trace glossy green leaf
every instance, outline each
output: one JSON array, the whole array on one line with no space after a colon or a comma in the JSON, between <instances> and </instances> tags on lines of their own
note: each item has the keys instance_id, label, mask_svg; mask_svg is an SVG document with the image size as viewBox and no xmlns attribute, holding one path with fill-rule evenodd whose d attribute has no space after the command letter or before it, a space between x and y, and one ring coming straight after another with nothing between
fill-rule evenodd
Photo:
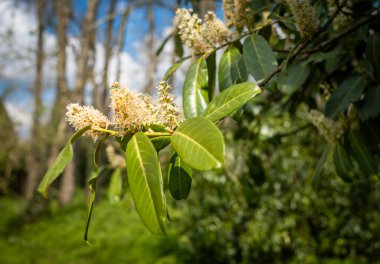
<instances>
[{"instance_id":1,"label":"glossy green leaf","mask_svg":"<svg viewBox=\"0 0 380 264\"><path fill-rule=\"evenodd\" d=\"M260 82L264 79L277 68L277 62L271 49L267 41L261 36L256 34L252 34L247 37L244 41L243 46L243 56L245 64L249 73L254 77L256 81Z\"/></svg>"},{"instance_id":2,"label":"glossy green leaf","mask_svg":"<svg viewBox=\"0 0 380 264\"><path fill-rule=\"evenodd\" d=\"M207 119L202 117L196 117L185 120L172 135L171 144L184 163L188 164L191 167L198 170L209 170L221 167L224 160L224 142L223 137L219 129Z\"/></svg>"},{"instance_id":3,"label":"glossy green leaf","mask_svg":"<svg viewBox=\"0 0 380 264\"><path fill-rule=\"evenodd\" d=\"M206 118L213 122L215 122L221 119L242 107L245 103L253 97L260 93L261 93L261 89L255 84L248 82L237 84L232 86L215 97L209 104L205 110L203 114Z\"/></svg>"},{"instance_id":4,"label":"glossy green leaf","mask_svg":"<svg viewBox=\"0 0 380 264\"><path fill-rule=\"evenodd\" d=\"M369 150L365 143L362 139L360 135L357 130L351 130L349 133L350 144L352 149L352 154L355 158L363 172L370 176L377 173L378 171L378 165Z\"/></svg>"},{"instance_id":5,"label":"glossy green leaf","mask_svg":"<svg viewBox=\"0 0 380 264\"><path fill-rule=\"evenodd\" d=\"M380 114L380 86L376 86L378 87L369 87L363 104L361 108L360 109L360 116L361 120L366 120L371 117L373 118Z\"/></svg>"},{"instance_id":6,"label":"glossy green leaf","mask_svg":"<svg viewBox=\"0 0 380 264\"><path fill-rule=\"evenodd\" d=\"M161 137L157 137L151 138L151 141L157 152L163 149L169 145L171 141L171 137L169 136L159 136Z\"/></svg>"},{"instance_id":7,"label":"glossy green leaf","mask_svg":"<svg viewBox=\"0 0 380 264\"><path fill-rule=\"evenodd\" d=\"M250 176L251 176L256 184L260 186L266 181L266 175L265 170L262 164L261 160L258 156L253 154L254 153L249 153L248 157L247 158L246 163L248 167Z\"/></svg>"},{"instance_id":8,"label":"glossy green leaf","mask_svg":"<svg viewBox=\"0 0 380 264\"><path fill-rule=\"evenodd\" d=\"M183 92L183 106L185 117L187 118L201 115L206 107L209 101L208 88L208 80L207 65L205 59L202 57L193 62L190 66L188 70L184 81Z\"/></svg>"},{"instance_id":9,"label":"glossy green leaf","mask_svg":"<svg viewBox=\"0 0 380 264\"><path fill-rule=\"evenodd\" d=\"M355 76L346 80L338 87L337 91L332 94L329 99L326 103L325 108L325 116L330 118L334 118L339 112L342 112L347 109L349 103L354 102L359 99L365 87L366 83L364 78L360 76Z\"/></svg>"},{"instance_id":10,"label":"glossy green leaf","mask_svg":"<svg viewBox=\"0 0 380 264\"><path fill-rule=\"evenodd\" d=\"M218 71L219 89L221 92L234 84L231 77L231 68L233 63L237 61L238 61L241 56L240 52L239 51L236 47L232 46L231 46L227 49L226 49L222 56L220 60Z\"/></svg>"},{"instance_id":11,"label":"glossy green leaf","mask_svg":"<svg viewBox=\"0 0 380 264\"><path fill-rule=\"evenodd\" d=\"M366 57L370 62L372 64L373 70L373 75L374 75L376 79L380 81L380 48L379 50L380 44L380 33L376 33L372 35L368 41L366 48Z\"/></svg>"},{"instance_id":12,"label":"glossy green leaf","mask_svg":"<svg viewBox=\"0 0 380 264\"><path fill-rule=\"evenodd\" d=\"M166 127L164 125L158 124L153 124L149 125L149 128L155 132L167 132Z\"/></svg>"},{"instance_id":13,"label":"glossy green leaf","mask_svg":"<svg viewBox=\"0 0 380 264\"><path fill-rule=\"evenodd\" d=\"M126 154L126 164L129 186L135 205L137 211L142 221L149 231L154 234L161 235L165 235L165 227L164 223L166 216L166 202L163 190L163 183L160 166L156 150L148 137L141 132L137 132L128 143Z\"/></svg>"},{"instance_id":14,"label":"glossy green leaf","mask_svg":"<svg viewBox=\"0 0 380 264\"><path fill-rule=\"evenodd\" d=\"M174 199L179 200L186 199L190 192L192 180L192 171L190 167L182 162L180 157L176 154L174 154L171 159L169 165L168 171L169 185L169 189L171 194Z\"/></svg>"},{"instance_id":15,"label":"glossy green leaf","mask_svg":"<svg viewBox=\"0 0 380 264\"><path fill-rule=\"evenodd\" d=\"M167 81L178 68L188 59L192 57L190 56L186 57L180 59L171 66L167 71L164 76L163 81Z\"/></svg>"},{"instance_id":16,"label":"glossy green leaf","mask_svg":"<svg viewBox=\"0 0 380 264\"><path fill-rule=\"evenodd\" d=\"M97 162L99 158L99 154L100 148L102 144L108 137L109 136L105 136L104 138L99 141L96 145L93 156L93 168L92 173L88 181L88 185L91 191L91 193L89 199L89 204L87 220L84 236L84 240L89 244L90 244L88 240L88 233L91 219L95 200L96 195L97 179L98 176L100 172Z\"/></svg>"},{"instance_id":17,"label":"glossy green leaf","mask_svg":"<svg viewBox=\"0 0 380 264\"><path fill-rule=\"evenodd\" d=\"M248 75L246 69L246 68L243 57L241 55L241 58L239 60L235 61L232 63L230 71L232 84L236 84L241 83L247 81L248 77Z\"/></svg>"},{"instance_id":18,"label":"glossy green leaf","mask_svg":"<svg viewBox=\"0 0 380 264\"><path fill-rule=\"evenodd\" d=\"M354 177L354 168L350 157L344 148L344 147L339 144L338 143L335 147L333 157L336 172L341 179L346 182L352 182L352 178Z\"/></svg>"},{"instance_id":19,"label":"glossy green leaf","mask_svg":"<svg viewBox=\"0 0 380 264\"><path fill-rule=\"evenodd\" d=\"M282 73L279 78L278 80L278 84L280 88L285 94L289 94L289 95L299 90L309 76L311 70L309 64L293 63L295 64L293 64L287 68L286 72Z\"/></svg>"},{"instance_id":20,"label":"glossy green leaf","mask_svg":"<svg viewBox=\"0 0 380 264\"><path fill-rule=\"evenodd\" d=\"M73 149L72 144L81 136L92 127L88 126L79 130L73 134L54 162L47 171L38 187L38 192L46 198L47 198L47 189L50 184L60 175L69 164L73 157Z\"/></svg>"},{"instance_id":21,"label":"glossy green leaf","mask_svg":"<svg viewBox=\"0 0 380 264\"><path fill-rule=\"evenodd\" d=\"M122 188L123 184L121 170L120 168L116 168L113 172L110 178L109 188L108 189L108 198L111 203L119 202L122 194Z\"/></svg>"}]
</instances>

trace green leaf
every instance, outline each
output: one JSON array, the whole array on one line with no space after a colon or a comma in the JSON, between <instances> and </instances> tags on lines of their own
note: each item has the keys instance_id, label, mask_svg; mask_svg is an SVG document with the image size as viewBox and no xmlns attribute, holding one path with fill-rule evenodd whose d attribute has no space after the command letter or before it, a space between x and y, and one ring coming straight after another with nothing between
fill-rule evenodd
<instances>
[{"instance_id":1,"label":"green leaf","mask_svg":"<svg viewBox=\"0 0 380 264\"><path fill-rule=\"evenodd\" d=\"M183 105L185 117L187 118L201 115L206 107L209 101L208 90L208 80L207 65L205 59L202 57L193 62L190 66L188 70L184 81L183 92Z\"/></svg>"},{"instance_id":2,"label":"green leaf","mask_svg":"<svg viewBox=\"0 0 380 264\"><path fill-rule=\"evenodd\" d=\"M126 154L126 163L129 187L135 204L136 209L143 223L151 233L159 235L165 235L165 230L164 221L166 217L166 203L163 188L163 183L160 166L157 154L155 149L148 137L141 132L137 132L132 138L128 144Z\"/></svg>"},{"instance_id":3,"label":"green leaf","mask_svg":"<svg viewBox=\"0 0 380 264\"><path fill-rule=\"evenodd\" d=\"M243 46L243 55L244 61L248 71L255 79L258 83L264 79L271 73L275 70L277 66L277 62L271 49L267 41L261 36L256 34L252 34L247 37L244 41Z\"/></svg>"},{"instance_id":4,"label":"green leaf","mask_svg":"<svg viewBox=\"0 0 380 264\"><path fill-rule=\"evenodd\" d=\"M159 47L156 52L156 57L158 57L161 53L167 43L174 35L174 33L170 33L167 37L164 38L166 39L164 39Z\"/></svg>"},{"instance_id":5,"label":"green leaf","mask_svg":"<svg viewBox=\"0 0 380 264\"><path fill-rule=\"evenodd\" d=\"M354 168L350 157L344 148L344 147L339 144L338 143L335 147L333 157L336 172L341 179L346 182L352 182L352 178L354 177Z\"/></svg>"},{"instance_id":6,"label":"green leaf","mask_svg":"<svg viewBox=\"0 0 380 264\"><path fill-rule=\"evenodd\" d=\"M180 59L176 62L169 68L165 74L164 79L163 77L163 81L167 81L178 68L188 59L192 57L190 56L188 56Z\"/></svg>"},{"instance_id":7,"label":"green leaf","mask_svg":"<svg viewBox=\"0 0 380 264\"><path fill-rule=\"evenodd\" d=\"M148 126L150 127L149 128L151 129L155 132L167 132L166 127L164 125L158 124L152 124Z\"/></svg>"},{"instance_id":8,"label":"green leaf","mask_svg":"<svg viewBox=\"0 0 380 264\"><path fill-rule=\"evenodd\" d=\"M374 33L370 38L367 44L366 49L366 57L370 62L372 65L374 71L374 75L377 80L380 81L380 49L379 51L380 43L380 34L378 33Z\"/></svg>"},{"instance_id":9,"label":"green leaf","mask_svg":"<svg viewBox=\"0 0 380 264\"><path fill-rule=\"evenodd\" d=\"M209 55L208 56L206 60L208 75L208 96L210 100L213 97L215 88L216 78L216 50Z\"/></svg>"},{"instance_id":10,"label":"green leaf","mask_svg":"<svg viewBox=\"0 0 380 264\"><path fill-rule=\"evenodd\" d=\"M89 199L89 205L87 221L85 230L84 239L88 244L90 244L88 240L88 233L94 205L96 194L96 192L97 178L100 172L97 163L98 158L99 160L99 153L101 145L109 136L106 136L100 140L96 145L93 156L93 170L91 175L88 181L88 185L91 191L91 193Z\"/></svg>"},{"instance_id":11,"label":"green leaf","mask_svg":"<svg viewBox=\"0 0 380 264\"><path fill-rule=\"evenodd\" d=\"M326 146L317 164L313 174L312 181L312 186L315 190L319 189L321 181L321 177L325 163L326 163L327 158L330 151L330 146Z\"/></svg>"},{"instance_id":12,"label":"green leaf","mask_svg":"<svg viewBox=\"0 0 380 264\"><path fill-rule=\"evenodd\" d=\"M377 173L378 171L378 165L370 152L368 148L365 144L357 130L351 130L349 133L350 144L352 149L352 154L355 158L363 172L370 176Z\"/></svg>"},{"instance_id":13,"label":"green leaf","mask_svg":"<svg viewBox=\"0 0 380 264\"><path fill-rule=\"evenodd\" d=\"M178 154L184 163L188 164L191 167L198 170L209 170L221 167L224 160L224 142L223 137L219 129L207 119L202 117L195 117L185 120L172 135L171 143L174 149Z\"/></svg>"},{"instance_id":14,"label":"green leaf","mask_svg":"<svg viewBox=\"0 0 380 264\"><path fill-rule=\"evenodd\" d=\"M232 63L230 71L232 83L233 84L241 83L247 81L248 77L247 73L246 68L243 57L241 55L241 57L239 60L235 61Z\"/></svg>"},{"instance_id":15,"label":"green leaf","mask_svg":"<svg viewBox=\"0 0 380 264\"><path fill-rule=\"evenodd\" d=\"M260 186L266 181L266 175L265 170L262 164L261 160L258 156L253 154L254 153L249 153L248 157L247 158L246 163L248 167L250 176L251 176L256 184Z\"/></svg>"},{"instance_id":16,"label":"green leaf","mask_svg":"<svg viewBox=\"0 0 380 264\"><path fill-rule=\"evenodd\" d=\"M177 200L186 199L190 192L192 180L192 171L190 167L183 163L178 155L174 154L171 159L169 165L168 171L169 185L169 189L171 194L173 198Z\"/></svg>"},{"instance_id":17,"label":"green leaf","mask_svg":"<svg viewBox=\"0 0 380 264\"><path fill-rule=\"evenodd\" d=\"M133 137L130 135L125 135L122 137L115 137L116 141L119 143L121 150L125 152L126 150L127 145L130 140Z\"/></svg>"},{"instance_id":18,"label":"green leaf","mask_svg":"<svg viewBox=\"0 0 380 264\"><path fill-rule=\"evenodd\" d=\"M178 57L182 57L184 52L183 47L182 41L177 31L174 37L175 51L175 53Z\"/></svg>"},{"instance_id":19,"label":"green leaf","mask_svg":"<svg viewBox=\"0 0 380 264\"><path fill-rule=\"evenodd\" d=\"M310 72L310 66L307 64L304 65L300 63L295 63L288 67L286 72L281 74L278 81L278 86L279 84L280 88L284 93L289 95L299 90L309 76Z\"/></svg>"},{"instance_id":20,"label":"green leaf","mask_svg":"<svg viewBox=\"0 0 380 264\"><path fill-rule=\"evenodd\" d=\"M73 134L52 165L48 170L44 176L38 188L38 192L46 198L47 198L47 189L50 184L61 174L71 161L73 157L73 151L72 144L81 136L87 131L90 130L91 126L87 126L79 130Z\"/></svg>"},{"instance_id":21,"label":"green leaf","mask_svg":"<svg viewBox=\"0 0 380 264\"><path fill-rule=\"evenodd\" d=\"M115 169L112 174L110 180L108 192L108 198L111 204L119 201L121 197L122 193L122 188L123 184L121 170L119 167Z\"/></svg>"},{"instance_id":22,"label":"green leaf","mask_svg":"<svg viewBox=\"0 0 380 264\"><path fill-rule=\"evenodd\" d=\"M368 91L365 97L365 99L363 105L360 109L359 115L360 115L361 120L366 120L371 117L375 117L380 114L380 86L376 86L378 87L368 87Z\"/></svg>"},{"instance_id":23,"label":"green leaf","mask_svg":"<svg viewBox=\"0 0 380 264\"><path fill-rule=\"evenodd\" d=\"M236 61L238 61L241 56L240 52L237 48L233 46L229 46L225 51L222 56L220 60L218 72L219 88L220 92L226 89L234 84L231 77L231 70L232 64Z\"/></svg>"},{"instance_id":24,"label":"green leaf","mask_svg":"<svg viewBox=\"0 0 380 264\"><path fill-rule=\"evenodd\" d=\"M212 100L204 111L203 115L212 122L215 122L239 109L241 107L249 100L253 97L260 93L261 93L261 89L255 84L248 82L232 85L231 87L221 93Z\"/></svg>"},{"instance_id":25,"label":"green leaf","mask_svg":"<svg viewBox=\"0 0 380 264\"><path fill-rule=\"evenodd\" d=\"M365 87L366 83L364 78L360 76L354 76L344 81L338 88L336 92L332 94L328 101L326 102L325 109L325 116L330 118L334 118L339 112L343 112L348 107L349 103L354 102L359 99Z\"/></svg>"},{"instance_id":26,"label":"green leaf","mask_svg":"<svg viewBox=\"0 0 380 264\"><path fill-rule=\"evenodd\" d=\"M169 136L159 136L161 137L157 137L151 138L151 141L153 145L157 152L163 149L169 145L171 141L171 137Z\"/></svg>"}]
</instances>

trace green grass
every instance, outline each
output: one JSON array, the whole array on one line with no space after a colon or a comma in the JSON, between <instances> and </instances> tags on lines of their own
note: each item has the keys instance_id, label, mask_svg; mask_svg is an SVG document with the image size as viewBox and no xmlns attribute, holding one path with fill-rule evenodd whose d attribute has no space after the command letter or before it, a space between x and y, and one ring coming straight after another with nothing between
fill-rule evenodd
<instances>
[{"instance_id":1,"label":"green grass","mask_svg":"<svg viewBox=\"0 0 380 264\"><path fill-rule=\"evenodd\" d=\"M41 217L31 222L23 223L20 219L23 206L22 200L6 198L0 199L0 249L1 263L92 263L178 263L174 257L175 245L174 233L169 230L169 237L160 237L152 235L146 230L132 206L132 202L127 200L112 205L106 201L96 203L90 228L89 238L93 246L89 246L84 242L83 237L87 213L87 207L82 201L83 194L72 206L62 209L58 209L53 205L50 214Z\"/></svg>"}]
</instances>

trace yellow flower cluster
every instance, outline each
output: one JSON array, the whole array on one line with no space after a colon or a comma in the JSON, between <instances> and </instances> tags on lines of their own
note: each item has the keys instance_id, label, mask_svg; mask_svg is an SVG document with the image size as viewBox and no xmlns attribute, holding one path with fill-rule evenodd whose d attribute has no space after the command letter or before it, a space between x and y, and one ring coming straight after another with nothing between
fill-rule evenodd
<instances>
[{"instance_id":1,"label":"yellow flower cluster","mask_svg":"<svg viewBox=\"0 0 380 264\"><path fill-rule=\"evenodd\" d=\"M313 7L309 0L286 0L287 4L288 4L293 15L295 19L297 30L300 34L302 38L310 39L314 36L318 29L318 21Z\"/></svg>"},{"instance_id":2,"label":"yellow flower cluster","mask_svg":"<svg viewBox=\"0 0 380 264\"><path fill-rule=\"evenodd\" d=\"M241 33L246 26L249 29L253 29L253 11L250 6L251 0L223 0L222 5L227 26L235 28L237 32Z\"/></svg>"},{"instance_id":3,"label":"yellow flower cluster","mask_svg":"<svg viewBox=\"0 0 380 264\"><path fill-rule=\"evenodd\" d=\"M230 33L228 29L222 21L216 18L216 16L213 12L209 12L206 14L204 24L197 14L193 13L192 9L187 10L183 8L176 11L176 16L174 19L174 23L178 29L178 33L183 43L194 51L192 52L196 54L203 54L212 51L216 46L225 43L230 37Z\"/></svg>"},{"instance_id":4,"label":"yellow flower cluster","mask_svg":"<svg viewBox=\"0 0 380 264\"><path fill-rule=\"evenodd\" d=\"M345 129L343 124L341 122L332 120L332 119L327 118L320 112L316 110L311 110L311 111L307 113L307 117L323 136L327 142L331 144L335 144L344 133Z\"/></svg>"},{"instance_id":5,"label":"yellow flower cluster","mask_svg":"<svg viewBox=\"0 0 380 264\"><path fill-rule=\"evenodd\" d=\"M112 116L110 120L98 110L90 106L81 106L77 104L69 104L67 107L66 120L77 130L89 125L95 128L85 133L90 136L96 141L102 132L97 131L97 128L104 129L111 127L115 130L118 136L123 136L126 134L133 134L139 131L143 131L148 130L149 126L153 124L163 125L169 131L173 130L183 119L179 109L174 102L174 98L170 91L172 87L165 82L161 82L158 88L158 95L159 99L155 100L148 95L136 92L125 87L119 87L118 83L113 84L110 92L111 100L110 108Z\"/></svg>"}]
</instances>

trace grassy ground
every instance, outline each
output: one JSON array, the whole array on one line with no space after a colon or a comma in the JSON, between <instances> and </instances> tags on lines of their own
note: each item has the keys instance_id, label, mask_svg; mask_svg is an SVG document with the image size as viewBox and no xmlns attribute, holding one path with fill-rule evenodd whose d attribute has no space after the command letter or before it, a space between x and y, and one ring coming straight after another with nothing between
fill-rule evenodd
<instances>
[{"instance_id":1,"label":"grassy ground","mask_svg":"<svg viewBox=\"0 0 380 264\"><path fill-rule=\"evenodd\" d=\"M148 233L140 221L137 214L131 207L130 201L123 201L112 205L106 201L96 204L90 229L90 240L93 246L87 245L83 239L87 210L87 206L82 201L83 195L72 206L57 210L53 202L49 214L32 221L27 222L20 220L23 204L22 200L4 198L0 198L0 262L5 264L12 263L177 263L174 254L174 243L173 234L165 238L154 236Z\"/></svg>"}]
</instances>

